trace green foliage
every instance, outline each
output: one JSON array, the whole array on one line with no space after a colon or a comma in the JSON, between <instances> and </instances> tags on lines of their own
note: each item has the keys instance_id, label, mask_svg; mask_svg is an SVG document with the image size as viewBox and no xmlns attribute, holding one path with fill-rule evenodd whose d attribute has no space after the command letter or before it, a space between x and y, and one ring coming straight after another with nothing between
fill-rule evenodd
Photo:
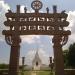
<instances>
[{"instance_id":1,"label":"green foliage","mask_svg":"<svg viewBox=\"0 0 75 75\"><path fill-rule=\"evenodd\" d=\"M73 68L75 68L75 43L74 43L70 45L68 55L68 65L72 67Z\"/></svg>"},{"instance_id":2,"label":"green foliage","mask_svg":"<svg viewBox=\"0 0 75 75\"><path fill-rule=\"evenodd\" d=\"M0 64L0 69L8 69L8 64Z\"/></svg>"},{"instance_id":3,"label":"green foliage","mask_svg":"<svg viewBox=\"0 0 75 75\"><path fill-rule=\"evenodd\" d=\"M63 51L64 61L64 67L67 68L68 66L68 54L69 50L65 50Z\"/></svg>"}]
</instances>

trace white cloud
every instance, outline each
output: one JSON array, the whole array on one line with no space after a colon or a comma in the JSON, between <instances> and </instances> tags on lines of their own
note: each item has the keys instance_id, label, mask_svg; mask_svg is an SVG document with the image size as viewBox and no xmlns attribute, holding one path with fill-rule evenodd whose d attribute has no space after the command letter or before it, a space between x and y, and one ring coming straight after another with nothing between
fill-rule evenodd
<instances>
[{"instance_id":1,"label":"white cloud","mask_svg":"<svg viewBox=\"0 0 75 75\"><path fill-rule=\"evenodd\" d=\"M36 43L36 40L34 39L38 39L39 41L40 37L39 35L27 35L25 36L21 36L23 44L24 42L25 44L25 42L29 44Z\"/></svg>"},{"instance_id":2,"label":"white cloud","mask_svg":"<svg viewBox=\"0 0 75 75\"><path fill-rule=\"evenodd\" d=\"M24 8L26 7L27 9L27 6L21 5L20 10L21 13L24 13ZM31 9L26 11L28 12L26 13L31 13L35 11Z\"/></svg>"},{"instance_id":3,"label":"white cloud","mask_svg":"<svg viewBox=\"0 0 75 75\"><path fill-rule=\"evenodd\" d=\"M68 20L70 24L69 23L68 29L71 30L71 35L69 35L69 39L67 44L64 48L70 47L69 46L69 45L75 42L75 11L69 11L68 14L67 22Z\"/></svg>"},{"instance_id":4,"label":"white cloud","mask_svg":"<svg viewBox=\"0 0 75 75\"><path fill-rule=\"evenodd\" d=\"M2 0L0 2L0 40L4 39L3 38L2 34L2 30L6 29L6 27L4 25L4 21L6 20L5 13L6 13L8 9L10 9L9 5L7 4Z\"/></svg>"},{"instance_id":5,"label":"white cloud","mask_svg":"<svg viewBox=\"0 0 75 75\"><path fill-rule=\"evenodd\" d=\"M24 7L26 6L22 5L20 9L20 12L23 13L24 13Z\"/></svg>"},{"instance_id":6,"label":"white cloud","mask_svg":"<svg viewBox=\"0 0 75 75\"><path fill-rule=\"evenodd\" d=\"M70 38L74 40L75 42L75 37L74 39L75 35L75 11L69 11L68 15L68 19L66 19L70 22L69 26L71 29L71 34Z\"/></svg>"}]
</instances>

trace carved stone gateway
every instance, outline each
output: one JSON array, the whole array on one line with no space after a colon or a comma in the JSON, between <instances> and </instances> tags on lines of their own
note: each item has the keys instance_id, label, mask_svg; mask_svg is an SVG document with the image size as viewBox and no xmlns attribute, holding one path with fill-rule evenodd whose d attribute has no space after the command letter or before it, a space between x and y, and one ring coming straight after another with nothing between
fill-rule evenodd
<instances>
[{"instance_id":1,"label":"carved stone gateway","mask_svg":"<svg viewBox=\"0 0 75 75\"><path fill-rule=\"evenodd\" d=\"M21 39L20 38L21 35L52 35L53 37L52 41L54 45L53 44L54 54L55 70L55 75L64 75L64 64L63 59L62 46L66 44L68 40L68 35L72 34L71 33L69 30L65 30L64 26L65 27L67 27L69 24L70 23L66 21L68 15L63 11L60 13L57 12L57 7L55 6L53 6L53 13L49 13L49 9L47 6L46 11L46 13L42 13L38 11L42 8L43 5L41 1L37 0L36 0L32 2L31 5L32 9L36 12L32 13L27 13L27 9L25 6L24 11L25 11L24 13L20 13L20 5L17 5L17 12L15 12L15 13L10 10L7 11L9 12L5 14L7 19L8 20L4 22L5 26L9 27L11 29L7 30L3 30L3 35L5 35L5 39L8 45L9 44L11 47L10 59L9 68L9 73L7 74L12 75L18 75L19 66L19 62L20 48Z\"/></svg>"}]
</instances>

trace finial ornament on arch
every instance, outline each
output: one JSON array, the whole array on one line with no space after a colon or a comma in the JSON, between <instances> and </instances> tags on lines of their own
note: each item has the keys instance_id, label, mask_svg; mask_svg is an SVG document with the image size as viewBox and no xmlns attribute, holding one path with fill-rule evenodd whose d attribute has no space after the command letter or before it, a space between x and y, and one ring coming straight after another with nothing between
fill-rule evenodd
<instances>
[{"instance_id":1,"label":"finial ornament on arch","mask_svg":"<svg viewBox=\"0 0 75 75\"><path fill-rule=\"evenodd\" d=\"M41 1L37 0L34 0L31 4L32 9L36 11L37 9L37 11L41 9L43 5Z\"/></svg>"}]
</instances>

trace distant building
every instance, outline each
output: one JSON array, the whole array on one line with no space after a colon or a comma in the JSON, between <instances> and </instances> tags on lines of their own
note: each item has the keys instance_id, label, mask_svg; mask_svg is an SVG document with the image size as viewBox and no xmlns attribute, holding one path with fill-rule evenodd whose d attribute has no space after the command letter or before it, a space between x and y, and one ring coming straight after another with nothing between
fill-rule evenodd
<instances>
[{"instance_id":1,"label":"distant building","mask_svg":"<svg viewBox=\"0 0 75 75\"><path fill-rule=\"evenodd\" d=\"M38 51L39 50L37 50L34 58L32 62L32 64L33 68L32 66L33 70L40 70L42 65L42 62L39 56Z\"/></svg>"}]
</instances>

